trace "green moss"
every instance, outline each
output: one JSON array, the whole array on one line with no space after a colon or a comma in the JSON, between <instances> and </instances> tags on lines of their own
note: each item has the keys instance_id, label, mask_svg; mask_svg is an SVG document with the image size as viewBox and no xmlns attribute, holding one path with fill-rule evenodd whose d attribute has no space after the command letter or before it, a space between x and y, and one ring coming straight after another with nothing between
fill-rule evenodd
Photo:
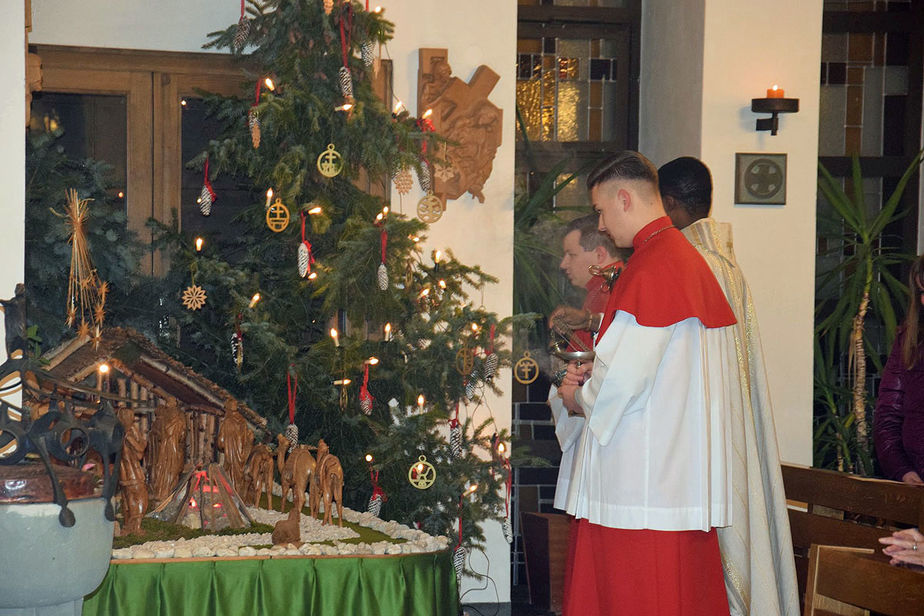
<instances>
[{"instance_id":1,"label":"green moss","mask_svg":"<svg viewBox=\"0 0 924 616\"><path fill-rule=\"evenodd\" d=\"M142 529L145 533L113 537L113 549L123 548L141 544L151 541L175 541L181 539L192 539L210 534L219 535L239 535L251 533L272 533L273 525L257 523L243 528L229 528L214 532L210 532L170 523L147 517L142 519ZM345 539L340 542L353 544L364 543L370 544L382 541L398 544L407 542L403 539L392 538L385 534L344 520L343 525L355 531L360 536L353 538ZM302 511L303 515L308 516L310 511L305 507ZM333 545L331 541L319 542ZM274 505L278 504L274 497ZM263 546L253 546L258 548Z\"/></svg>"},{"instance_id":2,"label":"green moss","mask_svg":"<svg viewBox=\"0 0 924 616\"><path fill-rule=\"evenodd\" d=\"M272 525L256 523L250 526L242 528L228 528L216 532L204 531L200 529L194 529L150 518L143 518L142 523L143 534L135 534L113 537L113 549L129 547L151 541L174 541L180 539L192 539L207 535L238 535L250 533L271 533L273 529Z\"/></svg>"}]
</instances>

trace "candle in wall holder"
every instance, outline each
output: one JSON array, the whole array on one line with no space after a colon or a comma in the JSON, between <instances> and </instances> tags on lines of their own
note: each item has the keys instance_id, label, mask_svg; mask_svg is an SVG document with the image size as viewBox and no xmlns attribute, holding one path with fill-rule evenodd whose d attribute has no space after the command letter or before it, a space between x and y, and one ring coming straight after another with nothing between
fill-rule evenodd
<instances>
[{"instance_id":1,"label":"candle in wall holder","mask_svg":"<svg viewBox=\"0 0 924 616\"><path fill-rule=\"evenodd\" d=\"M767 98L784 98L785 91L776 84L775 83L772 87L767 90Z\"/></svg>"}]
</instances>

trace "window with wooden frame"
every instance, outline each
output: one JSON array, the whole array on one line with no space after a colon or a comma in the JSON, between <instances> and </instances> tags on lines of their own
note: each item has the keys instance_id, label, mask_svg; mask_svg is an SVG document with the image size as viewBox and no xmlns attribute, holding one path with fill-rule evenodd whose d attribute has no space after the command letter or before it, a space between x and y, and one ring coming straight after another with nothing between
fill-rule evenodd
<instances>
[{"instance_id":1,"label":"window with wooden frame","mask_svg":"<svg viewBox=\"0 0 924 616\"><path fill-rule=\"evenodd\" d=\"M82 48L57 46L34 46L42 61L42 90L34 94L32 123L61 121L67 124L64 145L74 149L67 154L101 159L113 166L112 180L124 183L114 188L124 200L129 228L143 238L151 239L146 224L150 217L169 224L175 212L182 226L184 176L187 183L194 182L195 172L183 171L193 146L201 148L209 139L207 123L184 121L184 114L204 116L200 100L203 92L244 96L248 77L240 64L227 55ZM160 275L166 266L161 257L152 253L143 261L143 273Z\"/></svg>"}]
</instances>

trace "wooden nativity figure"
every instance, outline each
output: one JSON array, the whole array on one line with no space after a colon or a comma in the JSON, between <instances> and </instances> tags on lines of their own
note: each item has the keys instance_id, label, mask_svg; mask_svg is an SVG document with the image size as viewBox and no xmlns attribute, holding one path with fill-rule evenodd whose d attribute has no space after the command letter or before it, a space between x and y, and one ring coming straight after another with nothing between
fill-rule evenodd
<instances>
[{"instance_id":1,"label":"wooden nativity figure","mask_svg":"<svg viewBox=\"0 0 924 616\"><path fill-rule=\"evenodd\" d=\"M158 406L154 411L155 416L150 435L151 460L150 481L152 496L155 502L160 502L169 497L176 487L184 467L187 430L185 415L179 410L176 399L170 398L166 404Z\"/></svg>"},{"instance_id":2,"label":"wooden nativity figure","mask_svg":"<svg viewBox=\"0 0 924 616\"><path fill-rule=\"evenodd\" d=\"M296 445L286 457L286 453L292 444L284 435L280 434L277 437L277 463L280 476L280 482L282 490L282 498L281 511L285 512L287 495L291 489L292 494L293 508L300 510L304 505L305 493L308 488L309 480L313 480L314 473L316 469L316 461L306 446ZM310 507L310 512L313 517L316 510Z\"/></svg>"},{"instance_id":3,"label":"wooden nativity figure","mask_svg":"<svg viewBox=\"0 0 924 616\"><path fill-rule=\"evenodd\" d=\"M119 467L119 482L121 490L122 510L123 516L122 535L135 534L142 534L141 522L148 505L148 493L145 481L145 474L141 464L147 445L147 437L135 421L134 412L131 408L123 407L118 410L118 417L125 430L122 454Z\"/></svg>"},{"instance_id":4,"label":"wooden nativity figure","mask_svg":"<svg viewBox=\"0 0 924 616\"><path fill-rule=\"evenodd\" d=\"M216 445L218 449L224 452L224 467L235 490L241 495L245 490L244 468L253 446L254 436L245 419L238 410L238 401L229 397L225 404L225 415L220 426Z\"/></svg>"},{"instance_id":5,"label":"wooden nativity figure","mask_svg":"<svg viewBox=\"0 0 924 616\"><path fill-rule=\"evenodd\" d=\"M318 509L322 498L324 503L324 514L322 524L332 524L333 500L337 503L339 523L341 527L343 518L342 505L343 471L338 457L329 453L329 447L322 438L318 443L317 454L316 471L312 477L309 498L310 511L313 517Z\"/></svg>"},{"instance_id":6,"label":"wooden nativity figure","mask_svg":"<svg viewBox=\"0 0 924 616\"><path fill-rule=\"evenodd\" d=\"M266 443L260 443L254 447L245 469L247 485L247 495L240 495L255 507L259 507L263 492L266 491L267 503L267 509L272 509L272 494L274 471L274 465L273 454Z\"/></svg>"}]
</instances>

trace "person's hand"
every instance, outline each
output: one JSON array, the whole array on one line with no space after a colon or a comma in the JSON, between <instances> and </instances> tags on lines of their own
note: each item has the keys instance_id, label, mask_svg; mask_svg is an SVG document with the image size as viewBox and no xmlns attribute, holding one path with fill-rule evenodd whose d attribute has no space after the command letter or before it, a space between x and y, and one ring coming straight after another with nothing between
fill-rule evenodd
<instances>
[{"instance_id":1,"label":"person's hand","mask_svg":"<svg viewBox=\"0 0 924 616\"><path fill-rule=\"evenodd\" d=\"M566 306L560 306L552 312L549 318L549 327L555 331L567 335L572 330L586 329L591 315L587 310Z\"/></svg>"},{"instance_id":2,"label":"person's hand","mask_svg":"<svg viewBox=\"0 0 924 616\"><path fill-rule=\"evenodd\" d=\"M563 384L578 386L583 385L587 378L587 374L591 372L593 367L593 363L572 361L569 362L565 376L562 381Z\"/></svg>"},{"instance_id":3,"label":"person's hand","mask_svg":"<svg viewBox=\"0 0 924 616\"><path fill-rule=\"evenodd\" d=\"M883 552L891 557L890 564L906 563L924 566L924 536L916 527L894 532L889 536L879 538L879 542L886 545Z\"/></svg>"},{"instance_id":4,"label":"person's hand","mask_svg":"<svg viewBox=\"0 0 924 616\"><path fill-rule=\"evenodd\" d=\"M563 404L567 410L569 416L584 416L584 412L582 406L575 400L575 393L578 388L577 385L563 383L558 389L558 396L562 398Z\"/></svg>"},{"instance_id":5,"label":"person's hand","mask_svg":"<svg viewBox=\"0 0 924 616\"><path fill-rule=\"evenodd\" d=\"M902 476L902 482L908 484L913 485L924 486L924 481L917 472L913 471L909 471Z\"/></svg>"}]
</instances>

